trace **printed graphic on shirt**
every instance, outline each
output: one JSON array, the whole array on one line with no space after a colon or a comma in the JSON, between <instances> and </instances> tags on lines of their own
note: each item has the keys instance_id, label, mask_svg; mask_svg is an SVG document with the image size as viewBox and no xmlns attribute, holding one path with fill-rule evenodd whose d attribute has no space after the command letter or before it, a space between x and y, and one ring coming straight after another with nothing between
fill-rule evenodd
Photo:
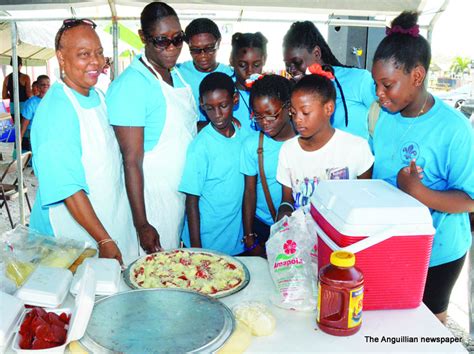
<instances>
[{"instance_id":1,"label":"printed graphic on shirt","mask_svg":"<svg viewBox=\"0 0 474 354\"><path fill-rule=\"evenodd\" d=\"M306 177L302 180L298 179L291 178L293 196L295 201L294 209L301 207L305 208L305 211L309 210L310 199L314 192L317 186L321 180L332 180L349 179L349 167L340 167L338 168L329 168L322 171L318 176Z\"/></svg>"},{"instance_id":2,"label":"printed graphic on shirt","mask_svg":"<svg viewBox=\"0 0 474 354\"><path fill-rule=\"evenodd\" d=\"M401 146L400 155L402 161L406 163L410 163L411 160L417 160L420 154L420 150L419 145L415 142L407 142Z\"/></svg>"}]
</instances>

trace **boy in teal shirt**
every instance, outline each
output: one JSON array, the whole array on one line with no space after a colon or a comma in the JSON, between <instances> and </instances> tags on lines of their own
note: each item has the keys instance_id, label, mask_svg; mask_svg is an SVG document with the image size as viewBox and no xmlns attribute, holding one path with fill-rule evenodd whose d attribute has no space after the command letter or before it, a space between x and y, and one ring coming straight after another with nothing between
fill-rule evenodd
<instances>
[{"instance_id":1,"label":"boy in teal shirt","mask_svg":"<svg viewBox=\"0 0 474 354\"><path fill-rule=\"evenodd\" d=\"M188 148L186 162L179 190L186 194L186 216L182 239L186 247L200 247L218 251L231 255L237 255L244 251L242 240L243 231L242 224L242 202L244 187L244 176L239 172L240 164L239 158L242 142L241 132L233 123L233 108L238 100L233 81L228 75L216 72L208 75L201 83L199 89L201 106L211 123L201 131Z\"/></svg>"}]
</instances>

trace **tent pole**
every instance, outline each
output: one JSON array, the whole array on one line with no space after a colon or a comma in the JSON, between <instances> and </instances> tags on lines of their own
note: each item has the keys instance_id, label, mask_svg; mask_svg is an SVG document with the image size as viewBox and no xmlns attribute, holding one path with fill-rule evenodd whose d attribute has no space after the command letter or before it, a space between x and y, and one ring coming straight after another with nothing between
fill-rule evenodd
<instances>
[{"instance_id":1,"label":"tent pole","mask_svg":"<svg viewBox=\"0 0 474 354\"><path fill-rule=\"evenodd\" d=\"M25 225L24 201L24 197L22 161L21 156L22 152L20 120L21 118L20 114L19 93L19 73L18 66L17 43L17 29L16 22L12 21L11 24L12 57L12 63L13 71L12 75L13 81L13 89L14 113L16 149L17 171L20 217L20 224Z\"/></svg>"},{"instance_id":2,"label":"tent pole","mask_svg":"<svg viewBox=\"0 0 474 354\"><path fill-rule=\"evenodd\" d=\"M111 77L111 80L113 80L119 75L118 56L118 20L117 13L114 0L108 0L110 9L111 10L112 20L112 25L113 47L113 72L112 70L113 77Z\"/></svg>"}]
</instances>

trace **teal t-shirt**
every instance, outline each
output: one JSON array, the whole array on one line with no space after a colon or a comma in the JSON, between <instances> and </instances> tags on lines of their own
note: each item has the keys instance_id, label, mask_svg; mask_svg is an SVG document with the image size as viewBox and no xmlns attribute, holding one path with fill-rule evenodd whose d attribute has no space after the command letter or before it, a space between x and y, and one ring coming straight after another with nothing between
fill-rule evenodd
<instances>
[{"instance_id":1,"label":"teal t-shirt","mask_svg":"<svg viewBox=\"0 0 474 354\"><path fill-rule=\"evenodd\" d=\"M267 225L272 225L274 222L268 207L262 185L260 176L257 150L259 141L259 132L253 132L247 136L243 143L240 158L240 172L248 176L257 176L256 195L256 217ZM277 181L276 176L280 149L284 142L278 142L264 134L263 147L263 151L264 171L270 193L275 209L280 205L282 196L282 185Z\"/></svg>"},{"instance_id":2,"label":"teal t-shirt","mask_svg":"<svg viewBox=\"0 0 474 354\"><path fill-rule=\"evenodd\" d=\"M32 126L33 120L34 117L39 104L40 104L41 100L42 99L37 96L32 96L25 102L21 111L22 116L27 120L31 121L30 122L27 128L27 131L30 131Z\"/></svg>"},{"instance_id":3,"label":"teal t-shirt","mask_svg":"<svg viewBox=\"0 0 474 354\"><path fill-rule=\"evenodd\" d=\"M71 102L64 91L62 84L54 83L42 100L35 114L34 123L31 133L31 140L33 155L33 167L39 182L39 186L30 219L31 228L48 235L54 235L49 218L49 207L62 202L68 197L81 190L89 192L82 163L82 148L78 116ZM82 108L91 108L98 107L101 102L99 95L95 89L91 89L88 96L84 96L71 89Z\"/></svg>"},{"instance_id":4,"label":"teal t-shirt","mask_svg":"<svg viewBox=\"0 0 474 354\"><path fill-rule=\"evenodd\" d=\"M245 139L248 135L257 130L256 124L252 121L251 116L252 110L250 106L250 91L238 90L239 96L239 101L238 105L234 106L234 117L240 121L241 125L241 132Z\"/></svg>"},{"instance_id":5,"label":"teal t-shirt","mask_svg":"<svg viewBox=\"0 0 474 354\"><path fill-rule=\"evenodd\" d=\"M341 93L335 82L334 83L336 91L336 104L335 111L331 119L332 127L369 139L367 118L370 105L376 100L375 85L371 75L368 71L364 69L340 67L336 66L334 68L335 76L341 85L344 95L348 112L348 126L345 125L345 112L343 103Z\"/></svg>"},{"instance_id":6,"label":"teal t-shirt","mask_svg":"<svg viewBox=\"0 0 474 354\"><path fill-rule=\"evenodd\" d=\"M382 179L397 187L397 174L402 167L408 166L411 160L416 159L416 163L423 168L423 175L422 184L433 190L442 191L455 189L462 191L474 199L474 132L468 121L463 115L435 97L435 103L429 112L415 119L402 117L400 113L392 114L383 110L375 128L373 140L373 147L375 159L373 174L374 179ZM472 239L468 213L449 214L430 209L436 233L434 238L430 262L430 266L436 266L456 260L463 256L471 246Z\"/></svg>"},{"instance_id":7,"label":"teal t-shirt","mask_svg":"<svg viewBox=\"0 0 474 354\"><path fill-rule=\"evenodd\" d=\"M128 127L144 127L144 152L152 150L158 142L165 124L166 118L166 101L161 88L160 82L145 66L139 59L143 55L136 55L129 67L116 79L112 82L107 91L106 100L108 117L111 125ZM174 87L184 87L184 83L180 79L174 68L171 72Z\"/></svg>"},{"instance_id":8,"label":"teal t-shirt","mask_svg":"<svg viewBox=\"0 0 474 354\"><path fill-rule=\"evenodd\" d=\"M240 165L239 160L242 143L240 132L237 128L234 136L230 138L225 137L216 131L210 123L204 128L191 143L188 148L185 166L179 189L183 193L199 196L200 228L202 247L222 252L231 255L241 254L245 249L241 241L243 236L242 215L242 204L244 188L244 177L239 170ZM186 218L182 236L185 246L190 247L190 238L187 218Z\"/></svg>"},{"instance_id":9,"label":"teal t-shirt","mask_svg":"<svg viewBox=\"0 0 474 354\"><path fill-rule=\"evenodd\" d=\"M204 113L200 108L199 97L199 86L201 82L205 77L211 73L216 72L221 72L231 76L233 75L233 69L227 65L219 63L217 67L214 71L210 72L201 72L196 69L192 61L187 61L183 63L177 64L177 66L186 83L190 85L198 108L199 114L199 121L207 121L207 118Z\"/></svg>"}]
</instances>

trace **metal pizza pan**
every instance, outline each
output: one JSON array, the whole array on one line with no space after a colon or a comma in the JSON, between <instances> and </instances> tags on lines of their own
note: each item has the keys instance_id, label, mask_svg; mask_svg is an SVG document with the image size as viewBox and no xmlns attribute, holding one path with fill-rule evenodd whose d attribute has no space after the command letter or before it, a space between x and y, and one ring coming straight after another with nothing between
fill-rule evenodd
<instances>
[{"instance_id":1,"label":"metal pizza pan","mask_svg":"<svg viewBox=\"0 0 474 354\"><path fill-rule=\"evenodd\" d=\"M232 333L235 327L235 320L231 310L220 301L214 298L191 291L179 289L143 289L124 292L100 299L96 302L85 334L79 342L92 353L205 353L217 351L224 343Z\"/></svg>"},{"instance_id":2,"label":"metal pizza pan","mask_svg":"<svg viewBox=\"0 0 474 354\"><path fill-rule=\"evenodd\" d=\"M209 294L209 296L216 298L220 298L232 295L246 287L250 281L250 273L248 269L244 263L234 257L225 254L217 251L205 249L197 248L180 248L176 249L179 250L197 253L206 253L226 258L235 263L239 264L243 268L244 274L244 278L242 282L236 287L230 291L226 293L222 294ZM123 273L124 282L132 289L143 289L138 287L131 282L130 277L131 271L134 267L135 263L145 258L150 255L146 255L142 257L129 264L125 271ZM168 250L164 252L169 252L174 250Z\"/></svg>"}]
</instances>

